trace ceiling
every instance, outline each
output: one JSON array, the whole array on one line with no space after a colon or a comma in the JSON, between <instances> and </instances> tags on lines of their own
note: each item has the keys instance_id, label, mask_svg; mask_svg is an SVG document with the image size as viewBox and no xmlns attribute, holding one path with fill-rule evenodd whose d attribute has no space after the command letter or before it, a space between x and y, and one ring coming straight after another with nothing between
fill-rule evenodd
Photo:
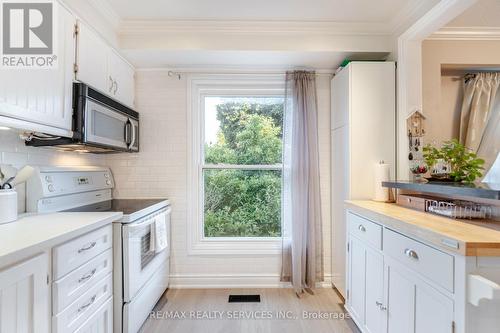
<instances>
[{"instance_id":1,"label":"ceiling","mask_svg":"<svg viewBox=\"0 0 500 333\"><path fill-rule=\"evenodd\" d=\"M415 5L416 0L290 0L175 0L143 0L139 1L121 0L106 0L122 19L196 19L229 20L239 19L248 20L296 20L300 21L311 20L320 20L342 22L384 22L391 21L395 15L406 7Z\"/></svg>"},{"instance_id":2,"label":"ceiling","mask_svg":"<svg viewBox=\"0 0 500 333\"><path fill-rule=\"evenodd\" d=\"M115 22L119 37L119 46L126 57L138 68L238 68L283 69L296 68L335 69L343 59L356 57L362 59L384 59L394 48L393 39L440 0L143 0L139 1L123 0L89 0L99 10Z\"/></svg>"},{"instance_id":3,"label":"ceiling","mask_svg":"<svg viewBox=\"0 0 500 333\"><path fill-rule=\"evenodd\" d=\"M450 22L447 26L450 27L500 27L500 0L480 0L471 7L459 16Z\"/></svg>"}]
</instances>

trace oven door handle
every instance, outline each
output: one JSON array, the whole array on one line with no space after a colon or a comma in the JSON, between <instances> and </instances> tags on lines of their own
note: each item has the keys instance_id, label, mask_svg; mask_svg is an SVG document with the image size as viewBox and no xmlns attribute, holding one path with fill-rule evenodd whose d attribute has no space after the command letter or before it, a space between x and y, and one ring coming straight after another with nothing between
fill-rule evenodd
<instances>
[{"instance_id":1,"label":"oven door handle","mask_svg":"<svg viewBox=\"0 0 500 333\"><path fill-rule=\"evenodd\" d=\"M145 221L136 223L127 224L126 226L129 231L131 231L139 228L143 228L152 224L155 222L155 219L149 218L148 217ZM170 206L163 211L161 211L155 215L164 214L166 215L164 216L169 216L167 215L171 214L172 209Z\"/></svg>"}]
</instances>

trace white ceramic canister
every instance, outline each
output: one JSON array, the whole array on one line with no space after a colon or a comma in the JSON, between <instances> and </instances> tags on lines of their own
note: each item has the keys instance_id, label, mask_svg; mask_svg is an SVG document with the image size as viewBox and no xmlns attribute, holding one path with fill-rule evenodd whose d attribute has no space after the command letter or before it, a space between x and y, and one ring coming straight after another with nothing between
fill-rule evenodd
<instances>
[{"instance_id":1,"label":"white ceramic canister","mask_svg":"<svg viewBox=\"0 0 500 333\"><path fill-rule=\"evenodd\" d=\"M0 224L3 224L16 221L17 219L18 213L17 192L13 189L5 189L0 191Z\"/></svg>"}]
</instances>

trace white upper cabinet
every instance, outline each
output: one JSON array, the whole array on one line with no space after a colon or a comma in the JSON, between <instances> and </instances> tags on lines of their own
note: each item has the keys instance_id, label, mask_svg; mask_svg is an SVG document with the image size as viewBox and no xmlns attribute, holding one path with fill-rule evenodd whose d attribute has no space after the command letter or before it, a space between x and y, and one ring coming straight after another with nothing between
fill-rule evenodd
<instances>
[{"instance_id":1,"label":"white upper cabinet","mask_svg":"<svg viewBox=\"0 0 500 333\"><path fill-rule=\"evenodd\" d=\"M31 69L27 68L18 68L0 69L0 125L7 126L34 132L41 132L61 136L70 136L72 129L72 85L75 79L85 83L128 106L133 108L134 100L134 68L126 61L111 47L90 27L81 21L66 8L58 2L54 2L56 19L54 21L55 30L54 53L57 57L57 66L50 68Z\"/></svg>"},{"instance_id":2,"label":"white upper cabinet","mask_svg":"<svg viewBox=\"0 0 500 333\"><path fill-rule=\"evenodd\" d=\"M57 57L57 68L27 69L0 69L0 116L17 119L24 122L45 125L58 129L70 131L72 127L72 92L74 53L74 26L76 19L68 10L56 2L53 3L56 7L57 21L56 41L54 50ZM24 124L23 129L30 128ZM36 124L32 127L36 129ZM11 125L10 121L7 125Z\"/></svg>"},{"instance_id":3,"label":"white upper cabinet","mask_svg":"<svg viewBox=\"0 0 500 333\"><path fill-rule=\"evenodd\" d=\"M126 61L112 48L108 54L108 84L110 84L109 90L109 94L126 105L132 107L134 103L134 68Z\"/></svg>"},{"instance_id":4,"label":"white upper cabinet","mask_svg":"<svg viewBox=\"0 0 500 333\"><path fill-rule=\"evenodd\" d=\"M4 270L0 270L0 332L37 333L48 333L50 325L50 308L49 287L47 278L49 273L49 261L47 253L43 253L33 258L17 264Z\"/></svg>"},{"instance_id":5,"label":"white upper cabinet","mask_svg":"<svg viewBox=\"0 0 500 333\"><path fill-rule=\"evenodd\" d=\"M350 90L351 88L351 69L344 69L337 74L331 82L332 109L331 118L331 129L334 130L340 127L347 125L349 121L350 104L351 94Z\"/></svg>"},{"instance_id":6,"label":"white upper cabinet","mask_svg":"<svg viewBox=\"0 0 500 333\"><path fill-rule=\"evenodd\" d=\"M76 79L88 85L113 98L130 107L133 107L134 101L134 68L125 60L112 48L91 28L82 21L78 21L77 51L76 64Z\"/></svg>"},{"instance_id":7,"label":"white upper cabinet","mask_svg":"<svg viewBox=\"0 0 500 333\"><path fill-rule=\"evenodd\" d=\"M94 30L81 21L79 19L78 24L77 44L76 47L77 52L76 61L76 79L87 84L104 93L109 93L108 86L108 82L106 78L106 73L108 72L107 55L109 51L109 47L102 38L101 39Z\"/></svg>"}]
</instances>

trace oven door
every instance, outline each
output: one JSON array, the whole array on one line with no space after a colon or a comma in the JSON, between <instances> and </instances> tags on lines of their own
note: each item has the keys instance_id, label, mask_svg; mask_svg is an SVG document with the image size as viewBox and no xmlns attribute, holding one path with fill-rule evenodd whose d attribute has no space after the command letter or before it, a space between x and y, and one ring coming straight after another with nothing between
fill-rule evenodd
<instances>
[{"instance_id":1,"label":"oven door","mask_svg":"<svg viewBox=\"0 0 500 333\"><path fill-rule=\"evenodd\" d=\"M107 107L88 98L86 100L85 125L85 130L84 141L87 143L92 143L105 146L117 148L124 150L128 150L128 145L126 141L126 129L129 118L121 113Z\"/></svg>"},{"instance_id":2,"label":"oven door","mask_svg":"<svg viewBox=\"0 0 500 333\"><path fill-rule=\"evenodd\" d=\"M141 219L136 222L128 224L124 224L122 229L123 251L123 290L124 302L130 302L138 292L151 278L154 274L166 261L170 254L170 223L171 207L160 210ZM164 218L166 223L167 230L168 244L167 248L158 253L150 250L151 229L156 218Z\"/></svg>"}]
</instances>

